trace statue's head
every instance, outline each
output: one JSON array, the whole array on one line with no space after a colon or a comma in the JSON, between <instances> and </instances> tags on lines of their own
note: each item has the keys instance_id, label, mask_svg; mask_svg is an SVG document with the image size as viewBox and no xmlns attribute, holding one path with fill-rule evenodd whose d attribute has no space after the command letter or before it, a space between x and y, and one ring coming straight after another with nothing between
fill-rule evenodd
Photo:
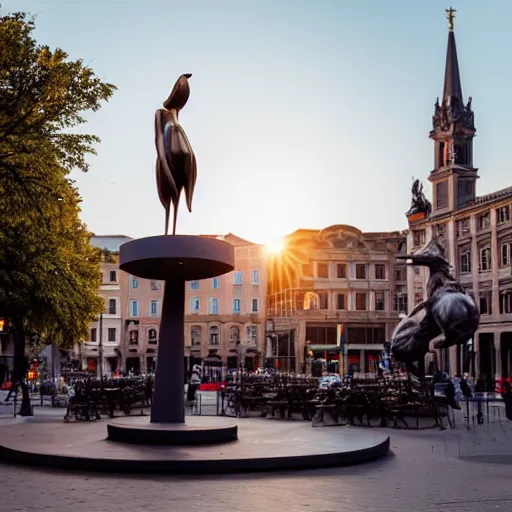
<instances>
[{"instance_id":1,"label":"statue's head","mask_svg":"<svg viewBox=\"0 0 512 512\"><path fill-rule=\"evenodd\" d=\"M445 267L449 268L449 264L445 257L445 250L443 246L437 238L438 237L433 237L418 253L410 255L397 256L397 259L406 260L407 265L420 266L426 266L431 268L436 267Z\"/></svg>"}]
</instances>

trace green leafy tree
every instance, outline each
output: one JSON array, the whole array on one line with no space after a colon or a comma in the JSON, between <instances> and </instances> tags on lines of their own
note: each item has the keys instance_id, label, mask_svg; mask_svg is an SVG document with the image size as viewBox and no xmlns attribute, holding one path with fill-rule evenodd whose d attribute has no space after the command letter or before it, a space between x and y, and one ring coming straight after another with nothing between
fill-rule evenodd
<instances>
[{"instance_id":1,"label":"green leafy tree","mask_svg":"<svg viewBox=\"0 0 512 512\"><path fill-rule=\"evenodd\" d=\"M100 252L90 246L90 234L79 218L80 196L69 175L72 169L88 170L87 156L95 153L94 145L100 141L96 136L77 132L76 128L85 123L84 112L97 110L113 93L116 87L100 80L82 60L70 61L64 50L38 45L33 36L34 20L22 12L0 16L0 315L9 318L14 328L15 350L13 380L21 384L27 372L25 356L26 340L36 334L39 339L48 339L67 346L86 338L89 322L103 310L103 300L97 295ZM23 409L30 409L27 392L25 388Z\"/></svg>"}]
</instances>

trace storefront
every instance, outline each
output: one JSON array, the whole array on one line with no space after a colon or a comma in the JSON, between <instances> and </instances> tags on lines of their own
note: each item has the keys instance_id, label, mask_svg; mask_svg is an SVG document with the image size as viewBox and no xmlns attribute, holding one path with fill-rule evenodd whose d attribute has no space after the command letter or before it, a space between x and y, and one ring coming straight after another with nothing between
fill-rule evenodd
<instances>
[{"instance_id":1,"label":"storefront","mask_svg":"<svg viewBox=\"0 0 512 512\"><path fill-rule=\"evenodd\" d=\"M295 341L295 331L293 329L287 332L280 332L268 333L266 337L265 356L264 366L267 368L285 372L296 372ZM260 363L258 354L257 366L253 360L253 364L254 368L258 367Z\"/></svg>"},{"instance_id":2,"label":"storefront","mask_svg":"<svg viewBox=\"0 0 512 512\"><path fill-rule=\"evenodd\" d=\"M307 344L307 354L311 361L311 373L317 375L321 369L322 372L335 373L340 373L340 357L341 353L339 345L325 345Z\"/></svg>"}]
</instances>

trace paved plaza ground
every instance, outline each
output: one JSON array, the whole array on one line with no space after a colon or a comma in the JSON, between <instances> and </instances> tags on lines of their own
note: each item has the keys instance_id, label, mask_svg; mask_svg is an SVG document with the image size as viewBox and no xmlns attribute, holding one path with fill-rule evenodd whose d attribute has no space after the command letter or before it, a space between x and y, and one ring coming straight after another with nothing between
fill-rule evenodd
<instances>
[{"instance_id":1,"label":"paved plaza ground","mask_svg":"<svg viewBox=\"0 0 512 512\"><path fill-rule=\"evenodd\" d=\"M459 417L457 429L442 431L436 429L421 431L386 430L391 437L391 454L383 459L368 464L337 469L276 473L190 477L172 477L155 475L125 476L65 472L0 465L0 511L5 512L41 510L84 512L99 512L112 510L155 512L181 510L185 512L236 511L345 512L376 511L381 512L429 512L445 510L451 512L512 510L512 422L498 421L492 415L491 422L466 430ZM46 408L36 410L38 420L47 428L51 422L60 421L62 411ZM4 425L12 425L13 420L5 418L0 420L0 437ZM337 429L341 437L346 427L330 427Z\"/></svg>"}]
</instances>

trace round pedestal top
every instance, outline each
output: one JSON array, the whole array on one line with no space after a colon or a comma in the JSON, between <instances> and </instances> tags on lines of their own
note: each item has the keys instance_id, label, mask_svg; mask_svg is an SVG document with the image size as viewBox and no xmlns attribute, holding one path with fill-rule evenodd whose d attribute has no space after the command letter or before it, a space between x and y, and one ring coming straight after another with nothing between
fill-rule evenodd
<instances>
[{"instance_id":1,"label":"round pedestal top","mask_svg":"<svg viewBox=\"0 0 512 512\"><path fill-rule=\"evenodd\" d=\"M159 280L170 280L177 279L186 281L206 279L222 275L233 270L235 265L234 248L231 244L219 239L187 235L162 235L133 240L120 246L120 270L141 278Z\"/></svg>"}]
</instances>

